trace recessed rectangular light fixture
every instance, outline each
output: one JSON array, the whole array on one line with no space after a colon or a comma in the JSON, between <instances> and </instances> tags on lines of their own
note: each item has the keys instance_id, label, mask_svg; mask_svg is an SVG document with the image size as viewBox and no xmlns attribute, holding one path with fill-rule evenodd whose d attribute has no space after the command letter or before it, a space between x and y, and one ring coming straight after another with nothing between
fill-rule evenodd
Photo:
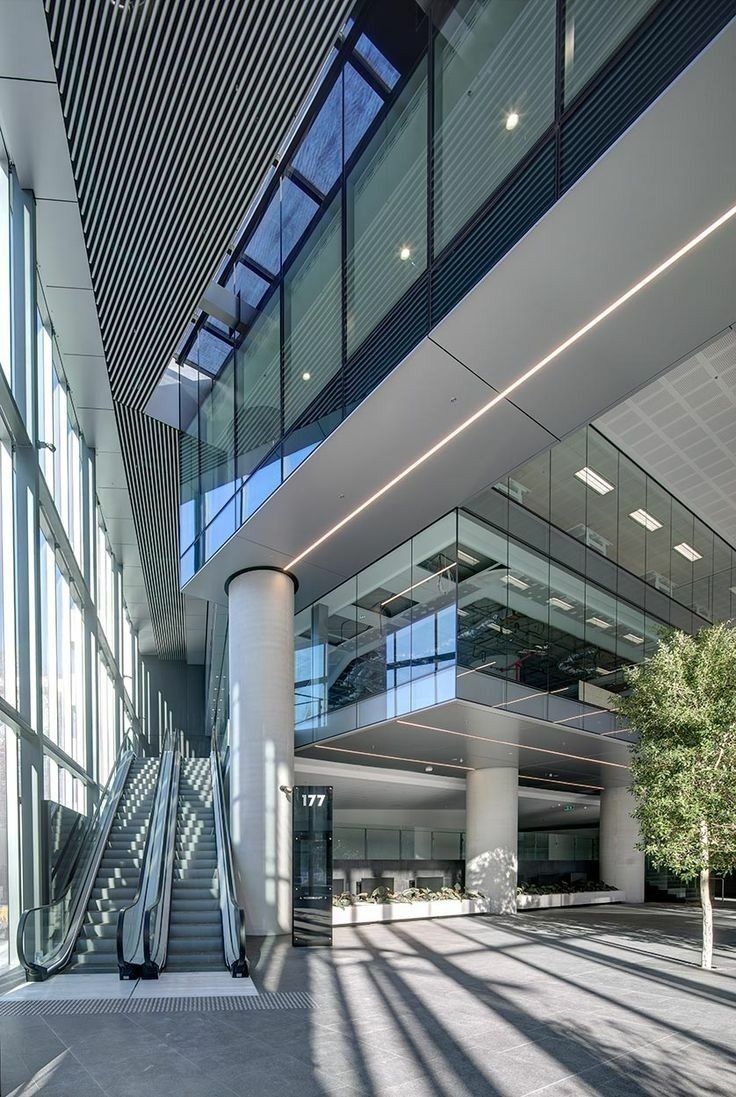
<instances>
[{"instance_id":1,"label":"recessed rectangular light fixture","mask_svg":"<svg viewBox=\"0 0 736 1097\"><path fill-rule=\"evenodd\" d=\"M474 566L478 565L480 563L479 559L462 549L458 549L457 554L458 560L469 565Z\"/></svg>"},{"instance_id":2,"label":"recessed rectangular light fixture","mask_svg":"<svg viewBox=\"0 0 736 1097\"><path fill-rule=\"evenodd\" d=\"M643 509L641 508L629 513L629 517L649 531L655 531L662 528L662 523Z\"/></svg>"},{"instance_id":3,"label":"recessed rectangular light fixture","mask_svg":"<svg viewBox=\"0 0 736 1097\"><path fill-rule=\"evenodd\" d=\"M553 596L548 599L548 604L556 608L566 611L572 610L573 605L563 599Z\"/></svg>"},{"instance_id":4,"label":"recessed rectangular light fixture","mask_svg":"<svg viewBox=\"0 0 736 1097\"><path fill-rule=\"evenodd\" d=\"M529 584L517 578L509 573L501 578L501 581L509 585L511 585L521 590L525 590L529 588Z\"/></svg>"},{"instance_id":5,"label":"recessed rectangular light fixture","mask_svg":"<svg viewBox=\"0 0 736 1097\"><path fill-rule=\"evenodd\" d=\"M586 623L590 624L598 628L603 629L607 629L611 627L611 623L599 617L595 616L592 616L586 620Z\"/></svg>"},{"instance_id":6,"label":"recessed rectangular light fixture","mask_svg":"<svg viewBox=\"0 0 736 1097\"><path fill-rule=\"evenodd\" d=\"M676 551L686 559L691 562L702 559L702 555L685 541L679 544L674 546L674 550Z\"/></svg>"},{"instance_id":7,"label":"recessed rectangular light fixture","mask_svg":"<svg viewBox=\"0 0 736 1097\"><path fill-rule=\"evenodd\" d=\"M736 595L736 587L733 587L733 586L729 588L731 593Z\"/></svg>"},{"instance_id":8,"label":"recessed rectangular light fixture","mask_svg":"<svg viewBox=\"0 0 736 1097\"><path fill-rule=\"evenodd\" d=\"M594 470L586 466L576 472L574 475L589 487L600 495L604 495L614 490L614 485L612 484Z\"/></svg>"},{"instance_id":9,"label":"recessed rectangular light fixture","mask_svg":"<svg viewBox=\"0 0 736 1097\"><path fill-rule=\"evenodd\" d=\"M464 617L468 616L468 611L462 608L458 608L457 612L459 617Z\"/></svg>"},{"instance_id":10,"label":"recessed rectangular light fixture","mask_svg":"<svg viewBox=\"0 0 736 1097\"><path fill-rule=\"evenodd\" d=\"M631 633L627 633L623 635L623 639L628 641L633 644L639 645L644 643L644 638L635 634Z\"/></svg>"}]
</instances>

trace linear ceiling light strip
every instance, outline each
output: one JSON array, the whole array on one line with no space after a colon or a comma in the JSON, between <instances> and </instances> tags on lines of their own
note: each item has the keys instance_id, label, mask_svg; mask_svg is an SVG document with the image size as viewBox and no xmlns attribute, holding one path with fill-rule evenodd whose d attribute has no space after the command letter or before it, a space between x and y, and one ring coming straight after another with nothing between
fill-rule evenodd
<instances>
[{"instance_id":1,"label":"linear ceiling light strip","mask_svg":"<svg viewBox=\"0 0 736 1097\"><path fill-rule=\"evenodd\" d=\"M415 728L440 732L449 735L457 736L477 741L497 744L515 748L519 750L529 750L590 763L628 770L630 767L624 764L607 761L600 759L545 748L529 746L528 745L481 736L462 731L457 731L444 728L401 719L397 719L398 724Z\"/></svg>"},{"instance_id":2,"label":"linear ceiling light strip","mask_svg":"<svg viewBox=\"0 0 736 1097\"><path fill-rule=\"evenodd\" d=\"M457 437L561 355L679 261L736 215L736 204L728 209L709 225L633 285L545 356L503 389L490 400L407 466L313 542L287 564L285 570L290 571L319 547L453 441Z\"/></svg>"}]
</instances>

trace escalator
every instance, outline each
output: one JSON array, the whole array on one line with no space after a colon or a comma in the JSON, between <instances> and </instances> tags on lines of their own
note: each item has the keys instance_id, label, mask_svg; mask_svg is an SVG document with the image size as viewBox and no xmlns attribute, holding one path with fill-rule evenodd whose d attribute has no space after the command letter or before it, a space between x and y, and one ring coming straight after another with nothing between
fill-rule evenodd
<instances>
[{"instance_id":1,"label":"escalator","mask_svg":"<svg viewBox=\"0 0 736 1097\"><path fill-rule=\"evenodd\" d=\"M219 896L219 887L211 776L209 760L193 758L182 763L179 791L179 802L166 971L209 971L222 970L224 951Z\"/></svg>"},{"instance_id":2,"label":"escalator","mask_svg":"<svg viewBox=\"0 0 736 1097\"><path fill-rule=\"evenodd\" d=\"M93 817L85 820L67 890L49 904L23 912L18 927L18 953L29 979L40 980L60 972L119 972L121 979L158 978L164 972L229 971L235 978L249 974L245 948L245 918L236 901L222 760L216 748L209 758L181 759L172 737L168 736L159 759L144 758L133 740L124 742Z\"/></svg>"},{"instance_id":3,"label":"escalator","mask_svg":"<svg viewBox=\"0 0 736 1097\"><path fill-rule=\"evenodd\" d=\"M175 847L172 863L172 877L168 943L164 972L222 971L226 967L235 978L249 974L245 951L245 916L235 900L232 863L222 767L218 752L214 751L211 757L186 759L181 762Z\"/></svg>"},{"instance_id":4,"label":"escalator","mask_svg":"<svg viewBox=\"0 0 736 1097\"><path fill-rule=\"evenodd\" d=\"M43 980L64 969L71 960L88 911L88 906L113 826L125 796L129 780L135 782L134 763L143 757L142 745L130 732L122 742L107 782L101 793L94 813L81 824L77 836L73 861L66 873L68 883L49 903L24 911L19 920L17 935L18 956L30 980Z\"/></svg>"},{"instance_id":5,"label":"escalator","mask_svg":"<svg viewBox=\"0 0 736 1097\"><path fill-rule=\"evenodd\" d=\"M145 841L149 825L159 767L158 759L137 759L132 763L120 802L88 901L86 913L71 959L65 971L77 973L117 972L116 929L120 909L135 896L141 874Z\"/></svg>"}]
</instances>

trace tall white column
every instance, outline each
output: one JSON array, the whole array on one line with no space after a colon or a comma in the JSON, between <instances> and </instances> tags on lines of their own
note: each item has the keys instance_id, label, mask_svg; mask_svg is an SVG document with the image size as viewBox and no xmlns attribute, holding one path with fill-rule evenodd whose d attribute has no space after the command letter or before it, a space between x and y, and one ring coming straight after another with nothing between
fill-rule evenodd
<instances>
[{"instance_id":1,"label":"tall white column","mask_svg":"<svg viewBox=\"0 0 736 1097\"><path fill-rule=\"evenodd\" d=\"M600 816L599 864L601 880L625 892L627 902L643 902L645 893L645 854L635 847L640 838L639 824L632 816L635 804L628 786L605 789L601 792Z\"/></svg>"},{"instance_id":2,"label":"tall white column","mask_svg":"<svg viewBox=\"0 0 736 1097\"><path fill-rule=\"evenodd\" d=\"M475 770L468 774L466 789L466 887L477 889L489 899L491 912L502 914L515 913L518 859L518 767L506 767Z\"/></svg>"},{"instance_id":3,"label":"tall white column","mask_svg":"<svg viewBox=\"0 0 736 1097\"><path fill-rule=\"evenodd\" d=\"M245 911L247 933L260 936L287 933L291 928L291 805L279 787L293 785L294 731L294 583L291 577L278 569L250 569L233 576L228 584L229 610L230 767L231 835L239 900Z\"/></svg>"}]
</instances>

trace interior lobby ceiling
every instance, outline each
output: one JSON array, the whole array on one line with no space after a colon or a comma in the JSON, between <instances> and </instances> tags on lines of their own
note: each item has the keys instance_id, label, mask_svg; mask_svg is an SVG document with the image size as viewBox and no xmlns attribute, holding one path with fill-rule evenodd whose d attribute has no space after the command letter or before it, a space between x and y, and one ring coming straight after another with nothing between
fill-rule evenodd
<instances>
[{"instance_id":1,"label":"interior lobby ceiling","mask_svg":"<svg viewBox=\"0 0 736 1097\"><path fill-rule=\"evenodd\" d=\"M169 5L157 0L43 0L108 374L158 654L171 659L184 657L190 633L195 644L202 631L201 616L188 628L178 577L178 433L143 414L145 406L223 252L227 249L275 154L327 56L353 0L305 0L298 4L224 4L193 0ZM29 8L42 10L42 0L26 0Z\"/></svg>"},{"instance_id":2,"label":"interior lobby ceiling","mask_svg":"<svg viewBox=\"0 0 736 1097\"><path fill-rule=\"evenodd\" d=\"M732 545L736 545L736 332L731 326L685 360L597 420L595 425L614 443Z\"/></svg>"},{"instance_id":3,"label":"interior lobby ceiling","mask_svg":"<svg viewBox=\"0 0 736 1097\"><path fill-rule=\"evenodd\" d=\"M439 777L465 778L471 770L493 767L518 767L520 781L534 787L589 795L598 793L604 788L624 786L629 782L629 745L623 740L558 725L461 700L452 700L431 707L305 745L297 750L297 770L301 759L308 758L365 766L389 767L415 774L430 773Z\"/></svg>"},{"instance_id":4,"label":"interior lobby ceiling","mask_svg":"<svg viewBox=\"0 0 736 1097\"><path fill-rule=\"evenodd\" d=\"M465 811L466 781L462 778L414 773L382 767L378 769L346 763L316 760L299 756L296 760L294 783L328 785L333 787L334 809L385 811ZM562 790L539 789L521 786L519 790L519 827L565 826L598 823L600 800L598 795Z\"/></svg>"}]
</instances>

